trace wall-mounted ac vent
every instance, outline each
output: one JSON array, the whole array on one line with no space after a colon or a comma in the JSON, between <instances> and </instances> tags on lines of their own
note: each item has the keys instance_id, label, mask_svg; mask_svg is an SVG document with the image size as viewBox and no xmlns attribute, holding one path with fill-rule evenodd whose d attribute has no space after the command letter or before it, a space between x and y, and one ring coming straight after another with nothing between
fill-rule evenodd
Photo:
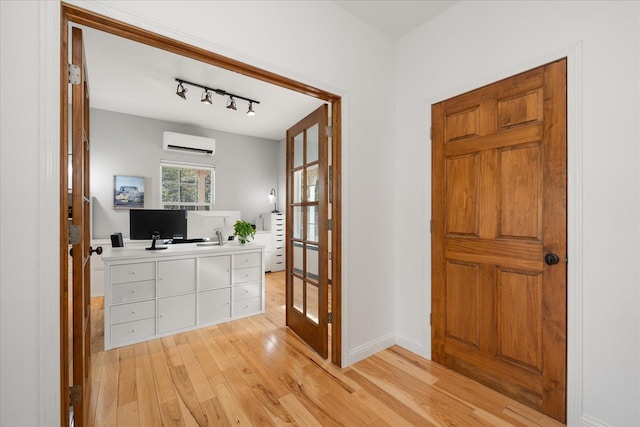
<instances>
[{"instance_id":1,"label":"wall-mounted ac vent","mask_svg":"<svg viewBox=\"0 0 640 427\"><path fill-rule=\"evenodd\" d=\"M178 151L178 152L212 156L215 154L215 139L190 135L171 132L163 132L163 150L170 151Z\"/></svg>"}]
</instances>

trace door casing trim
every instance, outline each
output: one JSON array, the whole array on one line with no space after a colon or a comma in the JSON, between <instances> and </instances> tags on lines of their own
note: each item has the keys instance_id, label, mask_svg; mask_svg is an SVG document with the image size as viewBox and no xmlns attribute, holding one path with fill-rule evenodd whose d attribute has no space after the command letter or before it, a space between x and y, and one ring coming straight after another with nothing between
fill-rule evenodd
<instances>
[{"instance_id":1,"label":"door casing trim","mask_svg":"<svg viewBox=\"0 0 640 427\"><path fill-rule=\"evenodd\" d=\"M583 125L582 112L583 108L582 77L583 72L582 51L582 41L485 77L477 81L454 88L427 99L425 106L426 128L431 129L431 105L469 91L563 58L567 58L567 251L568 255L567 276L567 425L581 425L583 421L583 383L582 379L583 359L583 231L583 159L582 148L583 138L582 131ZM431 166L424 168L424 180L429 196L425 198L425 211L430 215L432 202L431 187ZM428 310L424 318L428 320L431 309L431 273L425 275L425 292ZM431 359L431 326L425 328L425 355ZM430 254L431 240L430 236L424 241L424 254ZM428 157L427 164L431 164L430 140L426 139L428 146L425 151Z\"/></svg>"}]
</instances>

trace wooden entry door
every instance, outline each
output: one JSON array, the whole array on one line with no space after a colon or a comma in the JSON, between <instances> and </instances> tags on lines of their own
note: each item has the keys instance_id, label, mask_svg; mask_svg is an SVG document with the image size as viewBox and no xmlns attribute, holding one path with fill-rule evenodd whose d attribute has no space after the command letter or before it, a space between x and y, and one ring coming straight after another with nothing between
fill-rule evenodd
<instances>
[{"instance_id":1,"label":"wooden entry door","mask_svg":"<svg viewBox=\"0 0 640 427\"><path fill-rule=\"evenodd\" d=\"M328 106L325 104L303 119L287 131L287 183L286 272L286 324L320 355L326 359L328 355L328 193L328 139L327 134Z\"/></svg>"},{"instance_id":2,"label":"wooden entry door","mask_svg":"<svg viewBox=\"0 0 640 427\"><path fill-rule=\"evenodd\" d=\"M432 359L487 385L552 417L564 422L566 409L566 223L566 60L561 60L439 103L432 106L433 173L432 276Z\"/></svg>"}]
</instances>

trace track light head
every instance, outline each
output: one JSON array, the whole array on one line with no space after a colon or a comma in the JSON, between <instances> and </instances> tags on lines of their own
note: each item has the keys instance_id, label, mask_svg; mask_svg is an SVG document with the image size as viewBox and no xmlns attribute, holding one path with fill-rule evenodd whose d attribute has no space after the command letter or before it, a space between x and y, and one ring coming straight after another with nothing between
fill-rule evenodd
<instances>
[{"instance_id":1,"label":"track light head","mask_svg":"<svg viewBox=\"0 0 640 427\"><path fill-rule=\"evenodd\" d=\"M253 109L253 102L250 101L249 104L248 110L246 114L248 115L246 116L254 116L256 114L254 110Z\"/></svg>"},{"instance_id":2,"label":"track light head","mask_svg":"<svg viewBox=\"0 0 640 427\"><path fill-rule=\"evenodd\" d=\"M208 91L210 90L205 89L202 96L201 101L203 103L211 105L212 103L212 97L211 92Z\"/></svg>"},{"instance_id":3,"label":"track light head","mask_svg":"<svg viewBox=\"0 0 640 427\"><path fill-rule=\"evenodd\" d=\"M235 101L232 95L231 97L230 95L227 105L226 109L237 110Z\"/></svg>"},{"instance_id":4,"label":"track light head","mask_svg":"<svg viewBox=\"0 0 640 427\"><path fill-rule=\"evenodd\" d=\"M176 94L183 99L186 100L186 92L189 90L183 86L182 82L179 82L178 86L176 90Z\"/></svg>"}]
</instances>

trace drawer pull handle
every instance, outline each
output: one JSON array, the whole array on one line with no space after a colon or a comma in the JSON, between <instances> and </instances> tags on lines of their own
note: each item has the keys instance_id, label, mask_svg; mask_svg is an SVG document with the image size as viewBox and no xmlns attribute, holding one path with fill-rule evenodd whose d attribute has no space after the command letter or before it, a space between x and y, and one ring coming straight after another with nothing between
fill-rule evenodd
<instances>
[{"instance_id":1,"label":"drawer pull handle","mask_svg":"<svg viewBox=\"0 0 640 427\"><path fill-rule=\"evenodd\" d=\"M134 310L130 313L132 314L136 314L136 310Z\"/></svg>"},{"instance_id":2,"label":"drawer pull handle","mask_svg":"<svg viewBox=\"0 0 640 427\"><path fill-rule=\"evenodd\" d=\"M136 273L137 272L133 271L132 270L131 275L135 275Z\"/></svg>"},{"instance_id":3,"label":"drawer pull handle","mask_svg":"<svg viewBox=\"0 0 640 427\"><path fill-rule=\"evenodd\" d=\"M131 289L131 293L134 294L136 294L134 293L136 292L134 288L132 291Z\"/></svg>"},{"instance_id":4,"label":"drawer pull handle","mask_svg":"<svg viewBox=\"0 0 640 427\"><path fill-rule=\"evenodd\" d=\"M245 295L246 294L250 292L248 290L244 290Z\"/></svg>"},{"instance_id":5,"label":"drawer pull handle","mask_svg":"<svg viewBox=\"0 0 640 427\"><path fill-rule=\"evenodd\" d=\"M134 327L131 331L131 333L135 333L136 331L136 330Z\"/></svg>"}]
</instances>

